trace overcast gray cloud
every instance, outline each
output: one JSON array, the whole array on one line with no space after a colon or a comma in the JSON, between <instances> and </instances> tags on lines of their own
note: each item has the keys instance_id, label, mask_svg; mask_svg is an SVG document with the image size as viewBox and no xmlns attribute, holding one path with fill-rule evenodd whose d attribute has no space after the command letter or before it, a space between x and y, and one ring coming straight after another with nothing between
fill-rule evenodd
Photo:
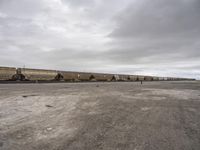
<instances>
[{"instance_id":1,"label":"overcast gray cloud","mask_svg":"<svg viewBox=\"0 0 200 150\"><path fill-rule=\"evenodd\" d=\"M151 75L192 77L199 78L200 74L200 58L200 0L117 0L27 0L0 0L0 66L14 66L21 67L25 65L26 67L83 71L112 72L118 73L141 74Z\"/></svg>"}]
</instances>

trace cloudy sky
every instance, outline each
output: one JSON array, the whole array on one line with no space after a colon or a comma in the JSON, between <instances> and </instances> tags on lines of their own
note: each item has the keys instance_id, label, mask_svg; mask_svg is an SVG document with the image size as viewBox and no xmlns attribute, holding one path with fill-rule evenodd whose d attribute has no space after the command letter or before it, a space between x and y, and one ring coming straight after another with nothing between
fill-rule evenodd
<instances>
[{"instance_id":1,"label":"cloudy sky","mask_svg":"<svg viewBox=\"0 0 200 150\"><path fill-rule=\"evenodd\" d=\"M191 77L200 78L200 0L0 0L0 66L8 66L38 68L78 71L85 71L115 73L140 74L150 75L169 76Z\"/></svg>"}]
</instances>

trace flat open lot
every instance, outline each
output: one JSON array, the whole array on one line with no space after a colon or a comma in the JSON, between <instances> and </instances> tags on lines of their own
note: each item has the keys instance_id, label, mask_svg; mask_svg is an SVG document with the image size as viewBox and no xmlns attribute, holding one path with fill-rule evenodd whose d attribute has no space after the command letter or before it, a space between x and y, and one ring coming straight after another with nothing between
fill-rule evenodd
<instances>
[{"instance_id":1,"label":"flat open lot","mask_svg":"<svg viewBox=\"0 0 200 150\"><path fill-rule=\"evenodd\" d=\"M143 82L143 85L137 82L132 82L100 83L96 82L92 83L67 83L33 84L0 84L0 150L200 150L200 82L196 81L180 82L172 82Z\"/></svg>"}]
</instances>

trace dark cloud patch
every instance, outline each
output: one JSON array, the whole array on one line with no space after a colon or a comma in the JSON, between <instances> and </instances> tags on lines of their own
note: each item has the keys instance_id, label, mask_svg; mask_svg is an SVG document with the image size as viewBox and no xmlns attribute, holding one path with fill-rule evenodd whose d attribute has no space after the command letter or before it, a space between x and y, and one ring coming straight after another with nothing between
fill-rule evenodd
<instances>
[{"instance_id":1,"label":"dark cloud patch","mask_svg":"<svg viewBox=\"0 0 200 150\"><path fill-rule=\"evenodd\" d=\"M114 29L109 36L113 40L111 45L114 47L107 53L112 54L110 58L117 64L145 66L140 73L150 72L150 69L153 74L164 74L164 72L170 76L169 72L171 72L172 76L181 74L186 75L190 74L183 71L184 66L188 65L185 69L189 71L199 72L198 66L200 65L200 60L199 62L200 54L199 50L200 46L200 41L199 43L200 35L200 1L198 0L186 1L188 0L157 0L153 1L149 0L141 0L143 1L134 2L121 12L115 16L115 21L116 25Z\"/></svg>"},{"instance_id":2,"label":"dark cloud patch","mask_svg":"<svg viewBox=\"0 0 200 150\"><path fill-rule=\"evenodd\" d=\"M134 3L131 5L116 18L118 23L117 28L113 31L111 35L115 37L134 37L157 38L171 38L178 37L183 38L181 37L189 38L194 37L194 38L198 36L200 32L199 28L200 24L200 0L193 0L189 1L183 0L156 0L152 1L148 0L142 0L136 4Z\"/></svg>"}]
</instances>

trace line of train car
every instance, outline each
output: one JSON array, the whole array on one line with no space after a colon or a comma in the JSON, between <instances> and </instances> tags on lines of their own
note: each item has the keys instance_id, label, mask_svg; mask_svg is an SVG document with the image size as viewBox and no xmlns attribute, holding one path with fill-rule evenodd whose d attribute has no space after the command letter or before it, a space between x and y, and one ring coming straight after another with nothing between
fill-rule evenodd
<instances>
[{"instance_id":1,"label":"line of train car","mask_svg":"<svg viewBox=\"0 0 200 150\"><path fill-rule=\"evenodd\" d=\"M95 73L77 72L64 71L50 70L36 69L22 68L0 67L0 81L66 81L70 82L75 81L121 81L169 81L188 80L196 80L194 79L182 78L164 77L148 76L136 75L132 75L112 74Z\"/></svg>"}]
</instances>

